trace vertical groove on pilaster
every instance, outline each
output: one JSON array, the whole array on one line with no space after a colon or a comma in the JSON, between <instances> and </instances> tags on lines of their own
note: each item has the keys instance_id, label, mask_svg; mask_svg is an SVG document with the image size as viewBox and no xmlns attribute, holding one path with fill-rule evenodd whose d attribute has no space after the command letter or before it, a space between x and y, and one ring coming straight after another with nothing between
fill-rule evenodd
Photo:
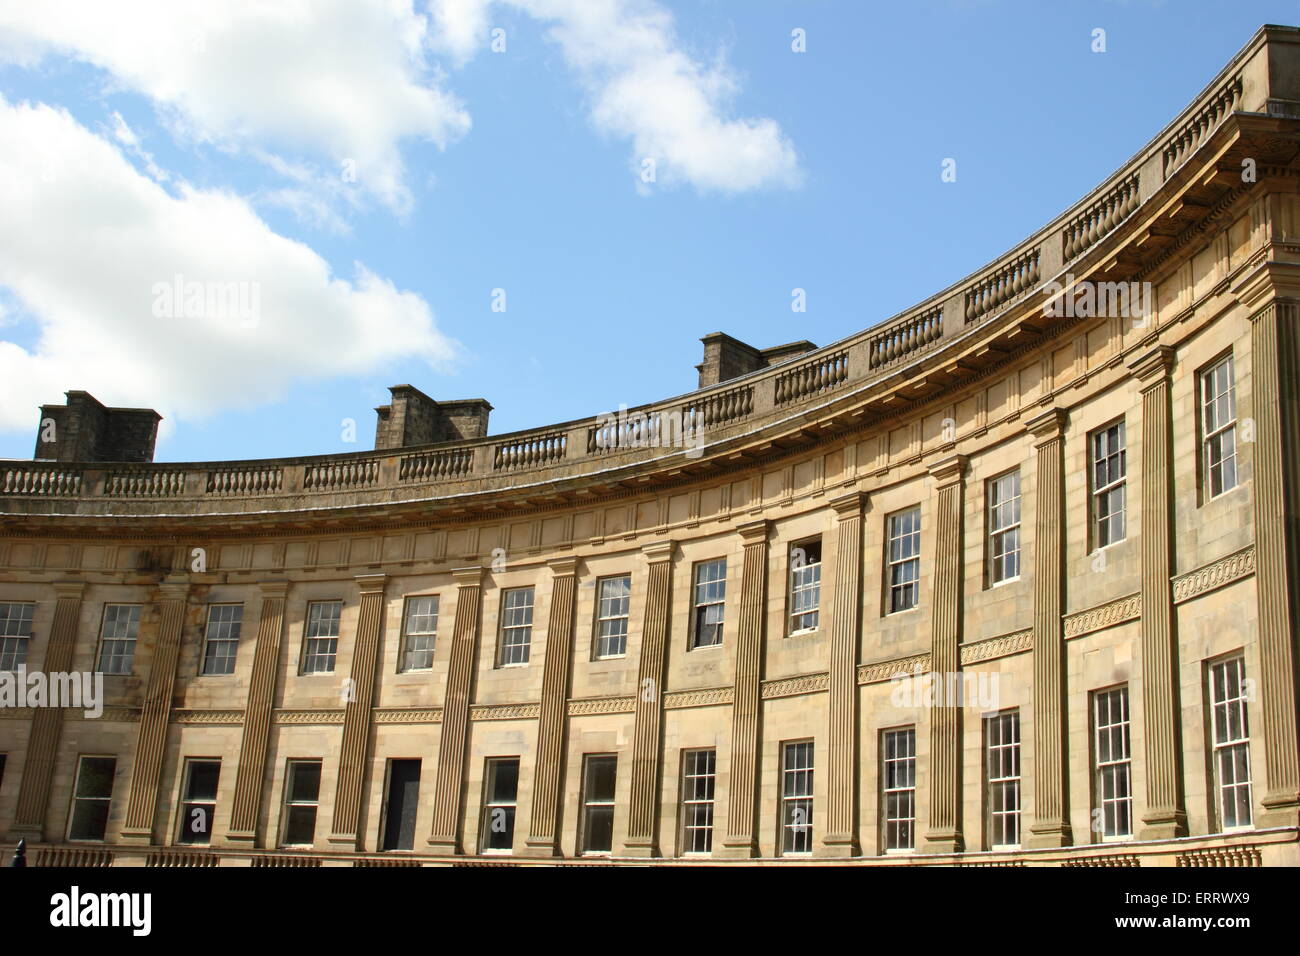
<instances>
[{"instance_id":1,"label":"vertical groove on pilaster","mask_svg":"<svg viewBox=\"0 0 1300 956\"><path fill-rule=\"evenodd\" d=\"M1297 334L1300 308L1294 301L1276 300L1252 317L1253 410L1256 431L1253 452L1253 515L1256 539L1256 582L1261 670L1259 681L1265 740L1265 794L1262 801L1267 809L1292 811L1277 823L1295 824L1295 809L1300 803L1300 738L1297 733L1297 706L1296 615L1300 610L1300 531L1296 526L1300 510L1300 439L1300 386L1300 338Z\"/></svg>"},{"instance_id":2,"label":"vertical groove on pilaster","mask_svg":"<svg viewBox=\"0 0 1300 956\"><path fill-rule=\"evenodd\" d=\"M185 596L189 585L164 585L161 591L159 630L143 703L131 774L130 792L123 832L139 839L152 838L164 752L186 606Z\"/></svg>"},{"instance_id":3,"label":"vertical groove on pilaster","mask_svg":"<svg viewBox=\"0 0 1300 956\"><path fill-rule=\"evenodd\" d=\"M428 844L456 853L460 852L461 789L463 784L470 702L480 623L481 569L475 568L471 574L459 576L453 638L443 708L433 808L433 822Z\"/></svg>"},{"instance_id":4,"label":"vertical groove on pilaster","mask_svg":"<svg viewBox=\"0 0 1300 956\"><path fill-rule=\"evenodd\" d=\"M538 728L537 760L534 770L532 803L527 844L558 854L561 792L561 777L567 733L567 708L574 628L576 588L576 559L564 559L565 563L553 562L553 578Z\"/></svg>"},{"instance_id":5,"label":"vertical groove on pilaster","mask_svg":"<svg viewBox=\"0 0 1300 956\"><path fill-rule=\"evenodd\" d=\"M253 665L244 719L229 836L237 836L258 842L256 833L265 777L270 728L283 627L286 586L282 584L264 588L260 610Z\"/></svg>"},{"instance_id":6,"label":"vertical groove on pilaster","mask_svg":"<svg viewBox=\"0 0 1300 956\"><path fill-rule=\"evenodd\" d=\"M726 847L752 855L757 852L756 834L758 729L765 620L769 522L762 520L741 527L744 544L732 714L732 736L729 779Z\"/></svg>"},{"instance_id":7,"label":"vertical groove on pilaster","mask_svg":"<svg viewBox=\"0 0 1300 956\"><path fill-rule=\"evenodd\" d=\"M837 515L836 570L831 629L831 665L829 679L829 751L828 774L829 810L824 844L846 847L849 854L857 853L858 844L857 703L858 690L856 674L861 607L862 547L862 510L866 495L854 493L832 502Z\"/></svg>"},{"instance_id":8,"label":"vertical groove on pilaster","mask_svg":"<svg viewBox=\"0 0 1300 956\"><path fill-rule=\"evenodd\" d=\"M38 840L43 838L43 825L49 801L49 792L60 739L63 719L62 708L37 708L32 722L12 829L32 831ZM43 667L47 673L70 671L85 584L55 584L57 600Z\"/></svg>"},{"instance_id":9,"label":"vertical groove on pilaster","mask_svg":"<svg viewBox=\"0 0 1300 956\"><path fill-rule=\"evenodd\" d=\"M357 579L362 587L351 672L352 693L346 702L331 837L331 841L357 843L363 791L370 737L377 660L383 613L384 575L367 575Z\"/></svg>"},{"instance_id":10,"label":"vertical groove on pilaster","mask_svg":"<svg viewBox=\"0 0 1300 956\"><path fill-rule=\"evenodd\" d=\"M632 763L627 848L658 856L657 842L662 726L662 714L669 615L672 543L666 545L658 544L645 549L650 559L648 581L635 701Z\"/></svg>"}]
</instances>

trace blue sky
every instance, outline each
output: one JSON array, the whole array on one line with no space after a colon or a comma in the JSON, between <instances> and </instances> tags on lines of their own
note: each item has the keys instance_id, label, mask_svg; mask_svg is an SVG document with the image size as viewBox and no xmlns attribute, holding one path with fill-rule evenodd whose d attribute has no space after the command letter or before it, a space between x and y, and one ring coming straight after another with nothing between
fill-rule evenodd
<instances>
[{"instance_id":1,"label":"blue sky","mask_svg":"<svg viewBox=\"0 0 1300 956\"><path fill-rule=\"evenodd\" d=\"M435 398L488 398L493 434L596 414L692 390L704 333L724 331L761 348L804 337L823 345L890 317L989 261L1062 211L1117 168L1192 99L1261 24L1300 21L1294 3L988 2L882 4L832 1L453 0L377 3L322 0L310 24L289 4L278 21L234 10L215 24L187 1L122 3L112 23L86 24L57 0L0 14L0 203L12 211L0 233L0 457L31 457L39 404L84 387L109 404L151 405L168 418L157 460L258 458L368 449L388 384L412 383ZM189 279L259 282L261 311L252 328L149 313L158 282L180 272ZM656 154L656 182L641 181L644 154ZM790 311L792 288L806 289L807 312ZM957 160L957 182L941 182L941 162ZM1106 52L1091 51L1093 29L1105 29ZM806 31L806 52L791 51L793 29ZM492 311L493 289L505 289L506 312ZM492 29L504 30L505 51L492 51ZM345 418L356 420L356 442L344 441Z\"/></svg>"}]
</instances>

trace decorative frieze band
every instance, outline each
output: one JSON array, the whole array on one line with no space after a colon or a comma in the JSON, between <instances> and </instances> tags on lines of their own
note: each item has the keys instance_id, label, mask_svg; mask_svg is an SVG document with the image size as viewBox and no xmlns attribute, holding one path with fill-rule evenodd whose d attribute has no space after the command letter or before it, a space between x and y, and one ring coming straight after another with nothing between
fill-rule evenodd
<instances>
[{"instance_id":1,"label":"decorative frieze band","mask_svg":"<svg viewBox=\"0 0 1300 956\"><path fill-rule=\"evenodd\" d=\"M960 658L963 665L991 660L1028 651L1033 648L1033 628L1027 628L1019 631L964 645L961 647Z\"/></svg>"},{"instance_id":2,"label":"decorative frieze band","mask_svg":"<svg viewBox=\"0 0 1300 956\"><path fill-rule=\"evenodd\" d=\"M273 713L275 725L342 725L344 721L344 712L341 708L336 710L278 710Z\"/></svg>"},{"instance_id":3,"label":"decorative frieze band","mask_svg":"<svg viewBox=\"0 0 1300 956\"><path fill-rule=\"evenodd\" d=\"M440 723L442 722L442 707L433 708L383 708L375 710L373 716L373 723L380 724Z\"/></svg>"},{"instance_id":4,"label":"decorative frieze band","mask_svg":"<svg viewBox=\"0 0 1300 956\"><path fill-rule=\"evenodd\" d=\"M479 720L536 719L540 713L540 703L526 703L524 704L489 705L478 705L470 707L470 720Z\"/></svg>"},{"instance_id":5,"label":"decorative frieze band","mask_svg":"<svg viewBox=\"0 0 1300 956\"><path fill-rule=\"evenodd\" d=\"M857 672L857 681L860 685L890 681L895 675L903 674L922 673L930 671L931 654L926 653L884 662L859 665Z\"/></svg>"},{"instance_id":6,"label":"decorative frieze band","mask_svg":"<svg viewBox=\"0 0 1300 956\"><path fill-rule=\"evenodd\" d=\"M721 705L733 703L734 687L728 686L699 690L673 692L664 694L664 708L669 709L677 709L704 706Z\"/></svg>"},{"instance_id":7,"label":"decorative frieze band","mask_svg":"<svg viewBox=\"0 0 1300 956\"><path fill-rule=\"evenodd\" d=\"M633 713L635 702L633 695L612 697L575 699L569 701L567 711L570 716L578 716L621 713Z\"/></svg>"},{"instance_id":8,"label":"decorative frieze band","mask_svg":"<svg viewBox=\"0 0 1300 956\"><path fill-rule=\"evenodd\" d=\"M811 693L825 692L829 687L829 674L821 673L769 681L763 681L761 688L761 698L766 699L772 699Z\"/></svg>"},{"instance_id":9,"label":"decorative frieze band","mask_svg":"<svg viewBox=\"0 0 1300 956\"><path fill-rule=\"evenodd\" d=\"M1181 603L1254 574L1255 568L1255 550L1253 546L1249 546L1232 554L1173 579L1174 603Z\"/></svg>"},{"instance_id":10,"label":"decorative frieze band","mask_svg":"<svg viewBox=\"0 0 1300 956\"><path fill-rule=\"evenodd\" d=\"M1140 613L1140 594L1134 593L1114 601L1065 616L1065 638L1070 639L1137 619Z\"/></svg>"},{"instance_id":11,"label":"decorative frieze band","mask_svg":"<svg viewBox=\"0 0 1300 956\"><path fill-rule=\"evenodd\" d=\"M244 718L244 710L176 710L173 716L173 723L191 725L242 725Z\"/></svg>"}]
</instances>

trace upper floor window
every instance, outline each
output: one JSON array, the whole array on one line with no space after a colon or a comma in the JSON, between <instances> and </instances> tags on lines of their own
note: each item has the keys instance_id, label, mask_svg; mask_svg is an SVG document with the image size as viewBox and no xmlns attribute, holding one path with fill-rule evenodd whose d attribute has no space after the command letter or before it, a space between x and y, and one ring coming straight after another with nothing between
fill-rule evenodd
<instances>
[{"instance_id":1,"label":"upper floor window","mask_svg":"<svg viewBox=\"0 0 1300 956\"><path fill-rule=\"evenodd\" d=\"M628 633L631 579L630 574L602 579L599 583L595 658L621 657L625 654Z\"/></svg>"},{"instance_id":2,"label":"upper floor window","mask_svg":"<svg viewBox=\"0 0 1300 956\"><path fill-rule=\"evenodd\" d=\"M609 853L612 848L614 823L617 762L617 755L602 754L584 756L582 796L580 808L579 845L580 853Z\"/></svg>"},{"instance_id":3,"label":"upper floor window","mask_svg":"<svg viewBox=\"0 0 1300 956\"><path fill-rule=\"evenodd\" d=\"M99 670L105 674L128 675L132 672L134 652L138 635L141 616L141 605L110 604L105 606L101 634L99 661Z\"/></svg>"},{"instance_id":4,"label":"upper floor window","mask_svg":"<svg viewBox=\"0 0 1300 956\"><path fill-rule=\"evenodd\" d=\"M439 609L439 597L435 596L407 597L403 625L403 647L401 665L401 671L427 670L432 667Z\"/></svg>"},{"instance_id":5,"label":"upper floor window","mask_svg":"<svg viewBox=\"0 0 1300 956\"><path fill-rule=\"evenodd\" d=\"M1210 671L1213 735L1213 760L1221 826L1225 829L1249 827L1252 821L1252 804L1247 701L1251 691L1245 675L1244 657L1237 656L1212 665Z\"/></svg>"},{"instance_id":6,"label":"upper floor window","mask_svg":"<svg viewBox=\"0 0 1300 956\"><path fill-rule=\"evenodd\" d=\"M790 632L794 633L816 629L819 623L820 584L821 578L821 539L817 538L794 545L789 550L790 579L789 609L790 621Z\"/></svg>"},{"instance_id":7,"label":"upper floor window","mask_svg":"<svg viewBox=\"0 0 1300 956\"><path fill-rule=\"evenodd\" d=\"M726 580L726 560L724 558L699 563L695 567L693 627L691 638L691 647L699 647L722 644L723 636Z\"/></svg>"},{"instance_id":8,"label":"upper floor window","mask_svg":"<svg viewBox=\"0 0 1300 956\"><path fill-rule=\"evenodd\" d=\"M1020 528L1021 514L1020 478L1018 469L991 480L987 484L988 518L988 560L990 584L996 584L1019 577L1021 556Z\"/></svg>"},{"instance_id":9,"label":"upper floor window","mask_svg":"<svg viewBox=\"0 0 1300 956\"><path fill-rule=\"evenodd\" d=\"M529 663L530 652L534 589L528 587L504 591L503 597L499 645L498 666L504 666Z\"/></svg>"},{"instance_id":10,"label":"upper floor window","mask_svg":"<svg viewBox=\"0 0 1300 956\"><path fill-rule=\"evenodd\" d=\"M915 608L919 601L920 535L920 507L915 507L888 517L888 614Z\"/></svg>"},{"instance_id":11,"label":"upper floor window","mask_svg":"<svg viewBox=\"0 0 1300 956\"><path fill-rule=\"evenodd\" d=\"M206 675L233 674L241 630L243 605L238 604L213 604L209 606L205 634L202 673Z\"/></svg>"},{"instance_id":12,"label":"upper floor window","mask_svg":"<svg viewBox=\"0 0 1300 956\"><path fill-rule=\"evenodd\" d=\"M0 671L13 671L26 663L32 628L34 603L0 603Z\"/></svg>"},{"instance_id":13,"label":"upper floor window","mask_svg":"<svg viewBox=\"0 0 1300 956\"><path fill-rule=\"evenodd\" d=\"M1201 399L1204 452L1204 465L1208 496L1212 498L1235 487L1237 483L1236 445L1235 432L1236 416L1234 363L1232 356L1228 355L1201 374Z\"/></svg>"},{"instance_id":14,"label":"upper floor window","mask_svg":"<svg viewBox=\"0 0 1300 956\"><path fill-rule=\"evenodd\" d=\"M318 674L333 673L335 669L342 601L326 601L309 603L305 637L304 657L302 674Z\"/></svg>"},{"instance_id":15,"label":"upper floor window","mask_svg":"<svg viewBox=\"0 0 1300 956\"><path fill-rule=\"evenodd\" d=\"M1125 423L1121 421L1092 433L1089 438L1091 470L1093 541L1095 548L1103 548L1126 538L1125 518L1126 464Z\"/></svg>"}]
</instances>

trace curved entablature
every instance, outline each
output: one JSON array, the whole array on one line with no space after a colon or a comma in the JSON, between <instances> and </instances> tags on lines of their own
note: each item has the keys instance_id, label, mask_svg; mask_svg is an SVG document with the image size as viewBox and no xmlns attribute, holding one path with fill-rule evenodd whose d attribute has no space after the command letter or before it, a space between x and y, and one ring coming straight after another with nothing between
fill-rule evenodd
<instances>
[{"instance_id":1,"label":"curved entablature","mask_svg":"<svg viewBox=\"0 0 1300 956\"><path fill-rule=\"evenodd\" d=\"M1032 349L1049 348L1072 320L1053 317L1045 307L1078 281L1138 281L1154 276L1176 251L1251 192L1290 172L1300 138L1300 76L1280 63L1286 48L1300 43L1300 29L1265 26L1186 109L1125 165L1055 220L982 269L899 315L830 345L708 388L626 411L513 433L419 446L298 458L195 463L0 462L0 522L10 527L87 524L156 518L212 526L238 516L242 522L311 524L320 511L392 517L406 512L461 517L480 511L535 507L682 481L725 467L795 451L832 435L897 421ZM1241 174L1245 158L1255 175Z\"/></svg>"}]
</instances>

